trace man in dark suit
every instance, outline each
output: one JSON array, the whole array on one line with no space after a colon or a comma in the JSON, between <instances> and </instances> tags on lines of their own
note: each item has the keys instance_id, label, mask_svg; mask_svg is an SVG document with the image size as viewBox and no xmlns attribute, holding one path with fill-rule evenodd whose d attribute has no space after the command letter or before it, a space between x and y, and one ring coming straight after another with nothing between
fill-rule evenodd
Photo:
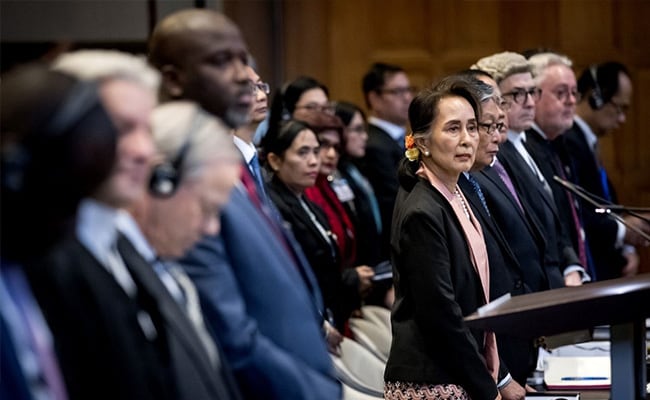
<instances>
[{"instance_id":1,"label":"man in dark suit","mask_svg":"<svg viewBox=\"0 0 650 400\"><path fill-rule=\"evenodd\" d=\"M116 163L112 173L92 196L84 200L80 206L75 238L58 247L36 273L33 280L47 319L51 322L56 343L61 355L63 368L72 398L106 398L239 399L238 389L229 378L227 364L211 367L199 335L184 312L154 270L154 266L143 258L123 232L128 215L123 209L133 205L144 193L155 150L151 136L149 116L155 101L158 74L141 59L118 52L83 51L64 55L54 63L56 68L99 82L103 101L116 126L120 128Z\"/></svg>"},{"instance_id":2,"label":"man in dark suit","mask_svg":"<svg viewBox=\"0 0 650 400\"><path fill-rule=\"evenodd\" d=\"M574 74L570 67L570 60L551 53L547 53L533 56L530 60L536 77L536 83L542 92L539 100L535 106L535 123L526 132L525 148L533 158L551 191L551 197L555 204L559 221L565 237L570 238L569 242L577 255L581 265L592 272L589 250L585 240L580 208L569 191L558 182L554 180L554 175L565 179L569 171L564 169L557 151L550 143L560 137L572 122L572 117L575 106L576 83Z\"/></svg>"},{"instance_id":3,"label":"man in dark suit","mask_svg":"<svg viewBox=\"0 0 650 400\"><path fill-rule=\"evenodd\" d=\"M550 288L566 285L579 285L586 276L584 269L563 227L554 201L549 183L526 147L526 135L524 131L533 125L535 113L535 103L540 97L540 92L533 80L530 66L525 58L519 54L505 52L481 59L477 65L494 74L504 98L508 103L508 124L507 141L503 144L498 156L499 163L506 172L508 190L516 194L520 210L524 211L531 224L539 229L539 233L545 242L543 249L543 264Z\"/></svg>"},{"instance_id":4,"label":"man in dark suit","mask_svg":"<svg viewBox=\"0 0 650 400\"><path fill-rule=\"evenodd\" d=\"M219 235L207 236L179 262L196 285L206 317L206 323L223 346L225 356L232 366L240 387L246 398L284 399L336 399L341 397L341 388L335 377L321 329L323 323L321 295L310 268L286 231L264 205L248 166L242 163L242 178L221 213L221 231ZM150 45L150 60L162 71L164 79L163 93L167 98L195 100L207 111L221 118L234 129L247 120L253 91L245 67L249 55L237 27L221 14L203 10L192 10L173 14L160 22L154 31ZM215 51L228 55L227 65L218 67L206 62ZM222 94L228 95L232 102L224 104ZM215 40L224 37L231 40Z\"/></svg>"},{"instance_id":5,"label":"man in dark suit","mask_svg":"<svg viewBox=\"0 0 650 400\"><path fill-rule=\"evenodd\" d=\"M591 66L583 71L577 83L581 98L576 107L576 115L571 127L566 133L556 140L556 148L564 152L563 160L571 173L570 180L597 196L596 203L617 203L615 189L607 177L598 153L598 139L613 131L626 121L626 114L632 98L632 84L627 69L621 64L614 61ZM586 237L593 258L597 280L634 275L638 269L639 261L634 246L647 245L646 241L635 232L606 215L597 213L594 206L580 199ZM626 214L625 221L647 232L650 228L646 222Z\"/></svg>"},{"instance_id":6,"label":"man in dark suit","mask_svg":"<svg viewBox=\"0 0 650 400\"><path fill-rule=\"evenodd\" d=\"M368 127L368 137L365 156L360 160L359 165L361 171L368 179L372 186L377 199L380 211L382 224L382 231L381 250L383 258L389 258L389 249L392 215L398 187L397 171L399 162L404 156L404 142L405 130L408 119L408 108L413 96L413 91L406 73L401 67L382 63L375 63L363 77L362 86L366 103L369 110Z\"/></svg>"},{"instance_id":7,"label":"man in dark suit","mask_svg":"<svg viewBox=\"0 0 650 400\"><path fill-rule=\"evenodd\" d=\"M44 319L27 276L32 265L61 241L70 236L77 207L82 197L87 196L101 184L112 169L117 132L101 104L96 86L89 83L82 83L66 75L52 71L41 65L29 65L18 68L2 77L3 97L0 126L2 130L1 173L1 204L2 220L0 242L0 398L20 400L46 399L65 400L69 398L60 367L60 357L56 356L51 327Z\"/></svg>"}]
</instances>

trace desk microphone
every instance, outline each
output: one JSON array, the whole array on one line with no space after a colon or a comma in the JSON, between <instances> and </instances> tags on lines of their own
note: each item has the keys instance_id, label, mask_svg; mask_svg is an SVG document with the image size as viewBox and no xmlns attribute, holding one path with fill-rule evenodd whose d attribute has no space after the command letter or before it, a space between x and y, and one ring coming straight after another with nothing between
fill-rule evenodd
<instances>
[{"instance_id":1,"label":"desk microphone","mask_svg":"<svg viewBox=\"0 0 650 400\"><path fill-rule=\"evenodd\" d=\"M648 241L650 241L650 236L637 227L630 224L617 214L615 212L624 212L650 223L648 218L638 213L641 212L650 212L650 208L644 207L630 207L614 204L605 204L597 202L595 199L608 203L607 201L586 190L580 186L554 175L553 179L565 188L585 201L593 206L595 213L607 215L614 219L641 236Z\"/></svg>"}]
</instances>

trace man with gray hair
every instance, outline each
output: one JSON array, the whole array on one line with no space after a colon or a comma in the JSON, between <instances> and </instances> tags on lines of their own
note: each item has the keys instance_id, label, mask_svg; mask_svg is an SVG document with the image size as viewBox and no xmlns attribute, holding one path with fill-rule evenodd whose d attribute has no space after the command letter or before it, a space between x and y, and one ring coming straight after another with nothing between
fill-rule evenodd
<instances>
[{"instance_id":1,"label":"man with gray hair","mask_svg":"<svg viewBox=\"0 0 650 400\"><path fill-rule=\"evenodd\" d=\"M555 204L560 223L567 241L573 248L578 256L580 264L590 271L590 277L595 278L594 270L583 227L583 220L581 211L572 193L554 179L555 176L566 180L571 171L563 168L560 155L562 149L551 144L572 125L575 111L576 100L578 96L575 76L571 68L572 62L565 56L553 53L540 53L531 57L529 61L533 69L536 84L542 92L536 107L535 122L525 134L527 139L525 146L539 167L542 174L547 181Z\"/></svg>"},{"instance_id":2,"label":"man with gray hair","mask_svg":"<svg viewBox=\"0 0 650 400\"><path fill-rule=\"evenodd\" d=\"M163 282L164 274L157 275L153 267L135 250L133 240L124 234L125 226L135 226L126 210L136 204L145 194L156 150L152 139L149 118L155 103L159 75L141 58L114 51L81 51L63 55L53 63L55 69L98 83L100 95L118 131L115 166L106 181L88 198L84 199L79 209L75 238L61 245L49 260L41 278L50 282L44 305L52 323L57 346L61 353L63 371L72 398L133 399L226 399L239 398L236 388L230 381L227 366L210 362L199 332Z\"/></svg>"},{"instance_id":3,"label":"man with gray hair","mask_svg":"<svg viewBox=\"0 0 650 400\"><path fill-rule=\"evenodd\" d=\"M493 74L507 103L508 129L508 140L502 145L494 168L500 171L500 176L505 178L511 197L516 198L517 207L523 211L531 232L536 239L537 245L543 252L542 262L547 281L546 287L554 288L566 285L581 285L584 270L561 225L548 181L526 147L526 131L533 125L535 113L535 103L540 97L540 90L535 85L528 60L516 53L504 52L487 57L478 61L476 66ZM534 291L544 290L538 285Z\"/></svg>"}]
</instances>

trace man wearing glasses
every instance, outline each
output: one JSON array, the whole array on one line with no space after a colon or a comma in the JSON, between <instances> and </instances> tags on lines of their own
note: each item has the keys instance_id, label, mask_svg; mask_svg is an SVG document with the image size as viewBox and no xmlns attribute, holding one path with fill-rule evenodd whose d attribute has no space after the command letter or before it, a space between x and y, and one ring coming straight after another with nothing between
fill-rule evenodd
<instances>
[{"instance_id":1,"label":"man wearing glasses","mask_svg":"<svg viewBox=\"0 0 650 400\"><path fill-rule=\"evenodd\" d=\"M608 62L585 68L577 82L577 88L581 96L576 108L576 115L571 128L562 136L562 144L570 158L568 164L572 167L574 182L607 202L617 203L616 193L603 168L598 152L598 139L619 128L626 120L626 114L632 99L632 83L626 67L618 62ZM604 215L595 213L593 206L582 201L584 225L598 280L634 275L638 269L639 259L633 246L646 245L645 240L623 224ZM647 223L631 216L624 216L626 222L646 231L650 228Z\"/></svg>"},{"instance_id":2,"label":"man wearing glasses","mask_svg":"<svg viewBox=\"0 0 650 400\"><path fill-rule=\"evenodd\" d=\"M382 233L381 254L383 258L389 258L389 245L392 215L394 203L398 188L397 171L399 162L404 156L404 143L405 129L408 119L408 108L415 90L411 87L407 74L401 67L382 63L375 63L363 77L362 86L366 103L369 110L368 129L368 138L365 156L361 161L359 166L362 172L369 180L377 197L381 215L382 225Z\"/></svg>"}]
</instances>

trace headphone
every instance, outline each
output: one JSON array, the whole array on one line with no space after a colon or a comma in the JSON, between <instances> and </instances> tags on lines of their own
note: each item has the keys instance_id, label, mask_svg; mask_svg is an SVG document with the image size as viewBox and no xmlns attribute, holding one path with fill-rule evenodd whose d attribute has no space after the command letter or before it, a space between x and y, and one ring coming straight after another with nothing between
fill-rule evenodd
<instances>
[{"instance_id":1,"label":"headphone","mask_svg":"<svg viewBox=\"0 0 650 400\"><path fill-rule=\"evenodd\" d=\"M180 184L182 176L181 169L189 152L193 137L200 127L200 111L197 111L194 116L190 125L189 131L177 155L171 160L162 162L152 168L151 175L148 186L150 194L155 197L162 198L168 198L174 195Z\"/></svg>"},{"instance_id":2,"label":"headphone","mask_svg":"<svg viewBox=\"0 0 650 400\"><path fill-rule=\"evenodd\" d=\"M57 109L53 113L53 117L34 130L45 141L68 134L84 117L101 104L96 82L79 81L74 84ZM32 158L31 146L24 141L29 141L29 137L25 137L21 142L9 145L2 151L1 164L1 184L4 190L17 193L23 190L25 174L31 164Z\"/></svg>"},{"instance_id":3,"label":"headphone","mask_svg":"<svg viewBox=\"0 0 650 400\"><path fill-rule=\"evenodd\" d=\"M605 103L602 95L602 91L598 82L597 72L598 68L596 65L592 65L589 69L592 80L594 84L590 95L588 99L588 103L593 110L598 110L603 107Z\"/></svg>"}]
</instances>

